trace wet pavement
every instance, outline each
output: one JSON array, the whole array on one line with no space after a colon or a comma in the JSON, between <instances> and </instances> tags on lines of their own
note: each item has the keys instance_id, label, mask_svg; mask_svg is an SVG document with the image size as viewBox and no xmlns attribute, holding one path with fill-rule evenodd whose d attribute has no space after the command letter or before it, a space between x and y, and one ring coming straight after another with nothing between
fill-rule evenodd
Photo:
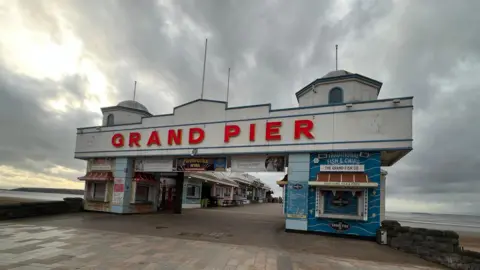
<instances>
[{"instance_id":1,"label":"wet pavement","mask_svg":"<svg viewBox=\"0 0 480 270\"><path fill-rule=\"evenodd\" d=\"M414 256L396 251L369 241L284 232L284 223L280 204L260 204L234 208L186 210L183 215L156 214L123 216L98 213L84 213L15 220L0 223L0 269L191 269L276 269L280 270L297 269L442 269Z\"/></svg>"}]
</instances>

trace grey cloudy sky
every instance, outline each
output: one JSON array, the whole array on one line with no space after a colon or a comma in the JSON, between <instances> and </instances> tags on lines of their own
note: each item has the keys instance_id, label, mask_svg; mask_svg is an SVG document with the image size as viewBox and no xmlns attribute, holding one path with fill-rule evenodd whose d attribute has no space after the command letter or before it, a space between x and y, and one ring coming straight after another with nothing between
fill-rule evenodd
<instances>
[{"instance_id":1,"label":"grey cloudy sky","mask_svg":"<svg viewBox=\"0 0 480 270\"><path fill-rule=\"evenodd\" d=\"M414 96L414 151L389 170L387 210L447 212L478 212L480 204L480 181L477 170L480 166L479 146L480 128L476 106L480 100L480 36L476 26L480 24L480 1L472 0L414 0L262 1L169 1L97 0L57 1L28 1L0 0L0 187L31 186L82 187L80 183L73 181L84 171L84 162L73 159L75 128L100 124L100 107L113 105L132 96L133 81L139 81L137 98L155 114L170 113L175 106L200 97L204 40L208 36L209 44L205 98L222 100L226 98L226 80L228 67L232 67L230 106L264 103L271 103L274 108L297 106L294 93L313 80L334 69L334 45L339 44L339 67L384 82L380 98ZM272 184L279 176L261 174L261 178Z\"/></svg>"}]
</instances>

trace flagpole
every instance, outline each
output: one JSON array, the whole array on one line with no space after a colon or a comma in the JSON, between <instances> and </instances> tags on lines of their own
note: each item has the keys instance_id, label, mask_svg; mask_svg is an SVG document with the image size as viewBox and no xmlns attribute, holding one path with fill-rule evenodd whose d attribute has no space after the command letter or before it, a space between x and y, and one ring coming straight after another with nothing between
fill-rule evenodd
<instances>
[{"instance_id":1,"label":"flagpole","mask_svg":"<svg viewBox=\"0 0 480 270\"><path fill-rule=\"evenodd\" d=\"M227 104L227 108L228 106L229 94L229 90L230 74L230 68L228 68L228 72L227 87L227 99L226 97Z\"/></svg>"},{"instance_id":2,"label":"flagpole","mask_svg":"<svg viewBox=\"0 0 480 270\"><path fill-rule=\"evenodd\" d=\"M336 59L335 57L336 65L336 70L338 70L338 45L335 45L336 53Z\"/></svg>"},{"instance_id":3,"label":"flagpole","mask_svg":"<svg viewBox=\"0 0 480 270\"><path fill-rule=\"evenodd\" d=\"M203 99L204 91L205 72L206 66L207 51L207 47L208 39L206 39L205 44L204 60L203 67L203 73L202 82L201 95L201 99Z\"/></svg>"},{"instance_id":4,"label":"flagpole","mask_svg":"<svg viewBox=\"0 0 480 270\"><path fill-rule=\"evenodd\" d=\"M136 89L137 81L135 81L134 84L134 88L133 101L135 101L136 95Z\"/></svg>"}]
</instances>

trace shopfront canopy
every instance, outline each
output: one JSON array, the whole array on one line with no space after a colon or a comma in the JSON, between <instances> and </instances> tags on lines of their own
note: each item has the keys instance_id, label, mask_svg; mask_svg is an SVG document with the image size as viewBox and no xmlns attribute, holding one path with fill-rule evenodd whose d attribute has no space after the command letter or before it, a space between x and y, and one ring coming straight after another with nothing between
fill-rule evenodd
<instances>
[{"instance_id":1,"label":"shopfront canopy","mask_svg":"<svg viewBox=\"0 0 480 270\"><path fill-rule=\"evenodd\" d=\"M112 172L88 172L85 176L79 177L78 178L79 180L88 181L113 181L113 176Z\"/></svg>"},{"instance_id":2,"label":"shopfront canopy","mask_svg":"<svg viewBox=\"0 0 480 270\"><path fill-rule=\"evenodd\" d=\"M135 172L134 178L133 180L137 182L148 184L152 184L150 185L156 184L156 182L155 178L152 174L139 172Z\"/></svg>"},{"instance_id":3,"label":"shopfront canopy","mask_svg":"<svg viewBox=\"0 0 480 270\"><path fill-rule=\"evenodd\" d=\"M197 179L208 182L210 182L222 185L234 187L238 187L238 184L224 176L223 174L213 173L215 172L188 172L190 173L185 173L185 176Z\"/></svg>"},{"instance_id":4,"label":"shopfront canopy","mask_svg":"<svg viewBox=\"0 0 480 270\"><path fill-rule=\"evenodd\" d=\"M316 181L310 181L308 185L313 186L332 188L373 188L378 186L378 183L371 182L368 177L366 173L362 172L344 172L340 173L318 173Z\"/></svg>"}]
</instances>

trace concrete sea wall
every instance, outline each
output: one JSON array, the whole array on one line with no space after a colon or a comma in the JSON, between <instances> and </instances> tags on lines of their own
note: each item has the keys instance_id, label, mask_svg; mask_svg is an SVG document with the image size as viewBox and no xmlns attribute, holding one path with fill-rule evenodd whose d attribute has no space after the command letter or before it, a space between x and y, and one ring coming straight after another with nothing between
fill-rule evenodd
<instances>
[{"instance_id":1,"label":"concrete sea wall","mask_svg":"<svg viewBox=\"0 0 480 270\"><path fill-rule=\"evenodd\" d=\"M20 203L4 205L0 205L0 220L4 220L37 216L59 214L83 211L83 198L64 198L63 201L30 202L24 203Z\"/></svg>"},{"instance_id":2,"label":"concrete sea wall","mask_svg":"<svg viewBox=\"0 0 480 270\"><path fill-rule=\"evenodd\" d=\"M460 246L459 239L459 235L453 231L434 230L421 228L413 228L405 226L401 226L399 222L391 220L383 220L381 226L377 233L377 242L381 244L382 232L386 232L387 238L387 245L395 249L416 255L426 260L443 265L452 269L471 270L480 270L480 253L472 251L465 250Z\"/></svg>"}]
</instances>

